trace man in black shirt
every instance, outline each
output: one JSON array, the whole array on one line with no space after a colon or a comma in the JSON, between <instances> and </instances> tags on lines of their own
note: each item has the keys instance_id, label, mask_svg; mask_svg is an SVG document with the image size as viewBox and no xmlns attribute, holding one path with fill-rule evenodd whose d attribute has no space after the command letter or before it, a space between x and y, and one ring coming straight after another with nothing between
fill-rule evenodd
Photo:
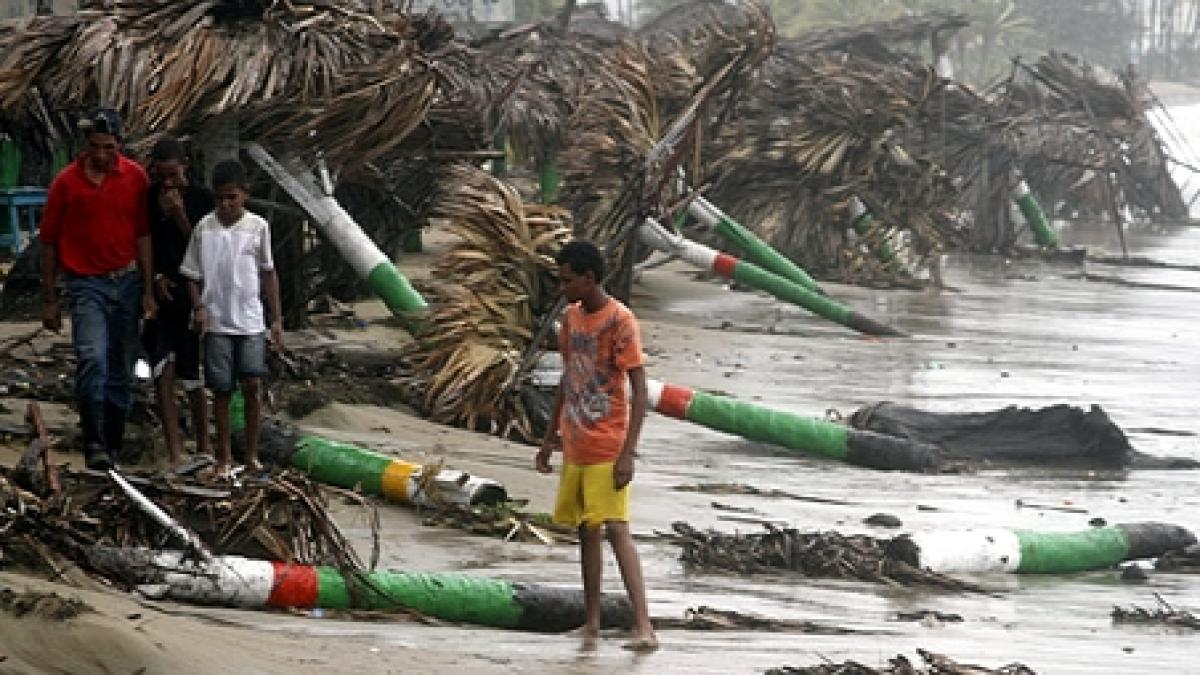
<instances>
[{"instance_id":1,"label":"man in black shirt","mask_svg":"<svg viewBox=\"0 0 1200 675\"><path fill-rule=\"evenodd\" d=\"M209 449L207 401L200 374L200 336L191 329L192 304L186 281L178 271L191 235L192 227L215 207L212 192L188 180L188 163L182 143L173 139L163 139L152 150L149 174L151 179L148 202L150 235L153 246L154 287L159 309L157 317L146 322L143 338L157 384L158 401L171 467L181 464L183 454L175 395L176 378L182 383L190 403L197 454L207 454Z\"/></svg>"}]
</instances>

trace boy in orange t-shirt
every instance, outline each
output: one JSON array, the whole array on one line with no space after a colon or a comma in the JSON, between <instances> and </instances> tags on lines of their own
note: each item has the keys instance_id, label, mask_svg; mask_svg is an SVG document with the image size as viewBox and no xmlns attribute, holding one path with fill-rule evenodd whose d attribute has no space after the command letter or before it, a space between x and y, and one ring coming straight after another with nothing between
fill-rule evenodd
<instances>
[{"instance_id":1,"label":"boy in orange t-shirt","mask_svg":"<svg viewBox=\"0 0 1200 675\"><path fill-rule=\"evenodd\" d=\"M655 650L658 644L650 622L640 561L629 527L629 493L634 471L634 456L647 406L646 383L638 324L631 311L603 290L604 262L601 252L589 241L573 241L566 244L556 257L562 294L570 304L564 315L559 341L564 368L545 439L536 458L536 468L543 473L551 473L550 457L560 433L564 460L553 520L579 528L586 620L579 632L588 644L599 636L603 558L602 540L606 531L634 611L634 636L624 647L636 650Z\"/></svg>"}]
</instances>

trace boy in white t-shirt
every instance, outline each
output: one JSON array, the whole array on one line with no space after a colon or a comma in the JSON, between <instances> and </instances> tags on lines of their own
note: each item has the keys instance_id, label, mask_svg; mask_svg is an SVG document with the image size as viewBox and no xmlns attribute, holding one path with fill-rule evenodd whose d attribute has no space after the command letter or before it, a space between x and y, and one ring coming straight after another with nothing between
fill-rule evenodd
<instances>
[{"instance_id":1,"label":"boy in white t-shirt","mask_svg":"<svg viewBox=\"0 0 1200 675\"><path fill-rule=\"evenodd\" d=\"M280 349L283 344L279 288L272 258L269 227L265 219L244 209L249 193L245 170L237 161L226 161L217 165L213 172L215 211L202 218L193 229L179 272L188 279L194 308L193 323L195 330L204 336L205 383L213 391L217 433L216 472L218 477L228 477L231 463L230 400L235 384L240 384L245 403L245 463L248 471L259 472L258 447L261 413L261 377L266 374L265 341L266 324L260 295L264 290L271 314L269 329L273 348Z\"/></svg>"}]
</instances>

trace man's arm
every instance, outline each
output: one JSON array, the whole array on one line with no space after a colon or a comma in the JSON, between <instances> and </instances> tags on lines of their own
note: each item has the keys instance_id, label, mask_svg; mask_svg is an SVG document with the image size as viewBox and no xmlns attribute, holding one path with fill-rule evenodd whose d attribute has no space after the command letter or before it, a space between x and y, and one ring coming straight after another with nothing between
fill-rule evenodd
<instances>
[{"instance_id":1,"label":"man's arm","mask_svg":"<svg viewBox=\"0 0 1200 675\"><path fill-rule=\"evenodd\" d=\"M540 449L535 459L535 468L542 473L550 473L552 469L550 462L550 458L558 442L560 427L560 419L564 401L563 385L560 383L556 390L554 402L551 414L547 424L547 430Z\"/></svg>"},{"instance_id":2,"label":"man's arm","mask_svg":"<svg viewBox=\"0 0 1200 675\"><path fill-rule=\"evenodd\" d=\"M208 326L208 320L207 309L202 300L202 287L201 282L194 279L189 278L187 282L189 293L192 300L193 312L193 320L192 329L198 334L202 336L207 332Z\"/></svg>"},{"instance_id":3,"label":"man's arm","mask_svg":"<svg viewBox=\"0 0 1200 675\"><path fill-rule=\"evenodd\" d=\"M157 305L154 294L153 250L149 234L137 237L136 244L137 261L142 276L143 288L142 302L144 319L153 318L157 313Z\"/></svg>"},{"instance_id":4,"label":"man's arm","mask_svg":"<svg viewBox=\"0 0 1200 675\"><path fill-rule=\"evenodd\" d=\"M269 326L272 343L275 349L283 349L282 318L280 294L277 273L273 269L260 272L260 278L266 297L271 319Z\"/></svg>"},{"instance_id":5,"label":"man's arm","mask_svg":"<svg viewBox=\"0 0 1200 675\"><path fill-rule=\"evenodd\" d=\"M58 262L56 245L43 241L41 245L41 260L43 303L42 324L46 329L57 332L61 329L61 314L58 302L57 290Z\"/></svg>"},{"instance_id":6,"label":"man's arm","mask_svg":"<svg viewBox=\"0 0 1200 675\"><path fill-rule=\"evenodd\" d=\"M629 424L623 446L614 468L614 487L619 490L631 482L634 472L634 459L647 408L647 402L648 398L645 371L642 366L628 370L627 374L631 387L631 407L629 415Z\"/></svg>"}]
</instances>

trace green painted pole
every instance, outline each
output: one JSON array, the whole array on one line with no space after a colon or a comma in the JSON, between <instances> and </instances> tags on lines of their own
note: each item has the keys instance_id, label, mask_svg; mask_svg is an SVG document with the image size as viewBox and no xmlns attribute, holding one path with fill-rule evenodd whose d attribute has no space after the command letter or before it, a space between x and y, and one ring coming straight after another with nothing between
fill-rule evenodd
<instances>
[{"instance_id":1,"label":"green painted pole","mask_svg":"<svg viewBox=\"0 0 1200 675\"><path fill-rule=\"evenodd\" d=\"M1040 204L1024 179L1020 177L1015 192L1015 200L1021 213L1031 230L1038 245L1049 248L1056 248L1058 244L1057 236L1049 225L1045 214Z\"/></svg>"},{"instance_id":2,"label":"green painted pole","mask_svg":"<svg viewBox=\"0 0 1200 675\"><path fill-rule=\"evenodd\" d=\"M703 197L698 197L688 205L688 211L702 224L711 228L720 236L740 249L749 261L816 293L823 295L826 294L805 270L761 239L753 232L740 224Z\"/></svg>"},{"instance_id":3,"label":"green painted pole","mask_svg":"<svg viewBox=\"0 0 1200 675\"><path fill-rule=\"evenodd\" d=\"M557 163L555 157L545 157L539 165L539 183L541 196L543 204L554 204L558 201L560 185L560 181Z\"/></svg>"},{"instance_id":4,"label":"green painted pole","mask_svg":"<svg viewBox=\"0 0 1200 675\"><path fill-rule=\"evenodd\" d=\"M874 225L873 217L861 200L857 196L853 196L850 201L850 210L852 226L857 234L866 242L880 261L891 264L895 262L895 253L886 235L881 235L877 241L873 241L872 232Z\"/></svg>"}]
</instances>

